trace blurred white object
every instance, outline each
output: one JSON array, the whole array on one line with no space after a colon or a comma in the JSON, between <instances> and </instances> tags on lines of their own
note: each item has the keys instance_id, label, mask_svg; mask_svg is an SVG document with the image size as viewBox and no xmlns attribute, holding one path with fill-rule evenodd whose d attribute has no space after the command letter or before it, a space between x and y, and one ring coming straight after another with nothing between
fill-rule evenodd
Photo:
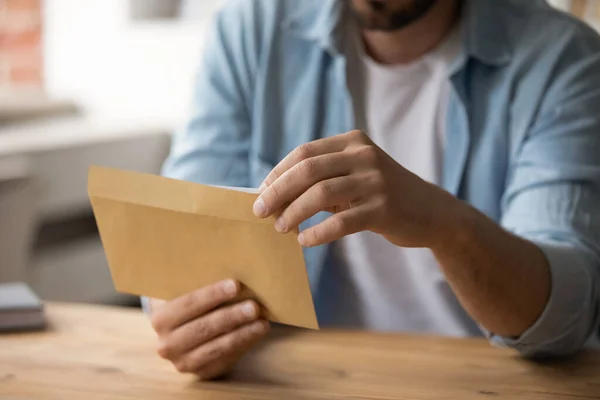
<instances>
[{"instance_id":1,"label":"blurred white object","mask_svg":"<svg viewBox=\"0 0 600 400\"><path fill-rule=\"evenodd\" d=\"M225 0L130 0L130 16L135 21L147 21L186 20L197 21L204 20L210 17L216 8L222 4Z\"/></svg>"},{"instance_id":2,"label":"blurred white object","mask_svg":"<svg viewBox=\"0 0 600 400\"><path fill-rule=\"evenodd\" d=\"M179 14L180 0L130 0L130 15L132 19L136 20L174 19L178 17Z\"/></svg>"},{"instance_id":3,"label":"blurred white object","mask_svg":"<svg viewBox=\"0 0 600 400\"><path fill-rule=\"evenodd\" d=\"M186 20L204 20L209 19L212 15L226 0L181 0L180 11L180 18Z\"/></svg>"}]
</instances>

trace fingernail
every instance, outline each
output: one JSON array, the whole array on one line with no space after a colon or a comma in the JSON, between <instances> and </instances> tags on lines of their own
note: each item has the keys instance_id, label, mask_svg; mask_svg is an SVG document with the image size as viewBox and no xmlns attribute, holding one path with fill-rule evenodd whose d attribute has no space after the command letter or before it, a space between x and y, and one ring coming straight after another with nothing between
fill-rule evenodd
<instances>
[{"instance_id":1,"label":"fingernail","mask_svg":"<svg viewBox=\"0 0 600 400\"><path fill-rule=\"evenodd\" d=\"M305 246L306 242L305 244L305 238L303 233L300 233L298 236L298 241L301 246Z\"/></svg>"},{"instance_id":2,"label":"fingernail","mask_svg":"<svg viewBox=\"0 0 600 400\"><path fill-rule=\"evenodd\" d=\"M261 334L265 332L267 328L266 325L266 323L262 321L257 321L253 323L250 328L251 332L255 334Z\"/></svg>"},{"instance_id":3,"label":"fingernail","mask_svg":"<svg viewBox=\"0 0 600 400\"><path fill-rule=\"evenodd\" d=\"M235 282L231 280L227 280L222 283L222 288L225 293L229 295L235 295L237 292L237 286Z\"/></svg>"},{"instance_id":4,"label":"fingernail","mask_svg":"<svg viewBox=\"0 0 600 400\"><path fill-rule=\"evenodd\" d=\"M266 183L264 182L262 182L258 189L259 193L262 193L267 187Z\"/></svg>"},{"instance_id":5,"label":"fingernail","mask_svg":"<svg viewBox=\"0 0 600 400\"><path fill-rule=\"evenodd\" d=\"M282 233L286 233L287 231L287 227L282 217L278 217L275 223L275 228L278 232Z\"/></svg>"},{"instance_id":6,"label":"fingernail","mask_svg":"<svg viewBox=\"0 0 600 400\"><path fill-rule=\"evenodd\" d=\"M254 317L256 313L256 309L254 305L252 303L248 302L248 303L243 304L241 308L242 309L242 313L247 317Z\"/></svg>"},{"instance_id":7,"label":"fingernail","mask_svg":"<svg viewBox=\"0 0 600 400\"><path fill-rule=\"evenodd\" d=\"M266 213L266 207L264 201L260 196L255 202L253 206L253 210L254 214L258 217L264 217Z\"/></svg>"}]
</instances>

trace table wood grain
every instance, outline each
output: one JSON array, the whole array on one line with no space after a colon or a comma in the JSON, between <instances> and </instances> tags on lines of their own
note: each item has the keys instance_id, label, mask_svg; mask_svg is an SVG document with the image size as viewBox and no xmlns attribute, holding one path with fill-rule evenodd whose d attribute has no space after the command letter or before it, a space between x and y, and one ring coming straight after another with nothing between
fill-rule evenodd
<instances>
[{"instance_id":1,"label":"table wood grain","mask_svg":"<svg viewBox=\"0 0 600 400\"><path fill-rule=\"evenodd\" d=\"M128 400L183 399L378 399L431 400L435 399L488 400L502 399L563 400L600 399L600 353L590 351L568 361L535 363L521 359L509 350L492 348L484 339L458 339L360 332L275 330L268 340L242 361L230 379L216 382L199 382L192 376L178 374L169 363L159 358L155 352L155 337L146 318L137 310L85 305L49 304L46 309L50 327L45 333L0 334L0 399Z\"/></svg>"}]
</instances>

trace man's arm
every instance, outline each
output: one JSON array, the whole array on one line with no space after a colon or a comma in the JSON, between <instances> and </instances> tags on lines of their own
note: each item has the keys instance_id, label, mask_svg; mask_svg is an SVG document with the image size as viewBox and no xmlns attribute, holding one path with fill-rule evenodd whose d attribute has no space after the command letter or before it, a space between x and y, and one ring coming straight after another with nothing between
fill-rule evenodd
<instances>
[{"instance_id":1,"label":"man's arm","mask_svg":"<svg viewBox=\"0 0 600 400\"><path fill-rule=\"evenodd\" d=\"M288 155L268 176L254 210L257 216L264 217L281 212L275 227L285 233L319 211L327 210L335 213L323 222L300 233L299 242L306 246L320 245L362 230L379 233L398 246L431 248L441 264L450 284L465 308L489 333L493 341L516 349L526 356L560 355L576 352L598 327L600 313L600 56L594 55L565 64L569 67L555 78L543 102L538 119L524 140L511 166L504 202L502 224L498 225L473 208L404 169L374 144L363 133L356 131L306 144Z\"/></svg>"},{"instance_id":2,"label":"man's arm","mask_svg":"<svg viewBox=\"0 0 600 400\"><path fill-rule=\"evenodd\" d=\"M465 309L486 330L492 341L498 344L514 348L526 356L536 356L568 354L578 350L590 336L598 322L598 265L593 256L581 247L564 242L546 239L535 242L513 235L470 206L462 204L448 209L457 216L455 228L447 232L446 239L432 249L442 268L450 285Z\"/></svg>"},{"instance_id":3,"label":"man's arm","mask_svg":"<svg viewBox=\"0 0 600 400\"><path fill-rule=\"evenodd\" d=\"M600 317L600 47L597 36L583 29L573 36L565 36L562 49L553 69L554 73L543 98L536 118L511 161L503 203L501 226L505 231L476 211L467 207L459 207L457 213L461 222L447 244L434 250L453 288L463 305L487 331L493 342L516 349L525 355L536 356L568 354L578 350L597 329Z\"/></svg>"},{"instance_id":4,"label":"man's arm","mask_svg":"<svg viewBox=\"0 0 600 400\"><path fill-rule=\"evenodd\" d=\"M600 319L600 61L597 39L572 41L563 53L550 86L541 104L538 116L511 162L503 203L501 227L467 205L450 208L458 221L445 243L432 248L456 294L465 308L485 329L493 342L516 349L523 354L533 356L568 354L578 350L597 329Z\"/></svg>"},{"instance_id":5,"label":"man's arm","mask_svg":"<svg viewBox=\"0 0 600 400\"><path fill-rule=\"evenodd\" d=\"M506 231L476 209L456 199L449 200L447 212L453 219L449 229L439 233L440 237L431 248L447 278L448 282L467 312L485 328L496 334L508 337L517 337L524 333L541 315L549 297L551 289L551 277L549 264L541 250L535 245Z\"/></svg>"},{"instance_id":6,"label":"man's arm","mask_svg":"<svg viewBox=\"0 0 600 400\"><path fill-rule=\"evenodd\" d=\"M600 49L597 38L590 42L574 40L562 54L561 64L541 106L538 118L525 139L513 163L504 198L504 210L501 224L506 229L533 243L542 250L548 262L551 279L551 289L548 301L541 315L529 329L516 338L501 336L498 332L490 337L496 343L515 348L524 354L539 355L571 353L579 349L598 328L600 317Z\"/></svg>"}]
</instances>

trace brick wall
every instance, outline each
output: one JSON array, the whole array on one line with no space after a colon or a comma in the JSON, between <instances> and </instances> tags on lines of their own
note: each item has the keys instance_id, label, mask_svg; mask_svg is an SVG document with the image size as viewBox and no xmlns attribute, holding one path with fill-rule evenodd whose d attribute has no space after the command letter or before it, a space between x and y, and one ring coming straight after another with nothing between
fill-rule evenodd
<instances>
[{"instance_id":1,"label":"brick wall","mask_svg":"<svg viewBox=\"0 0 600 400\"><path fill-rule=\"evenodd\" d=\"M0 0L0 94L28 92L38 92L42 90L43 82L43 64L41 40L42 30L41 0Z\"/></svg>"}]
</instances>

